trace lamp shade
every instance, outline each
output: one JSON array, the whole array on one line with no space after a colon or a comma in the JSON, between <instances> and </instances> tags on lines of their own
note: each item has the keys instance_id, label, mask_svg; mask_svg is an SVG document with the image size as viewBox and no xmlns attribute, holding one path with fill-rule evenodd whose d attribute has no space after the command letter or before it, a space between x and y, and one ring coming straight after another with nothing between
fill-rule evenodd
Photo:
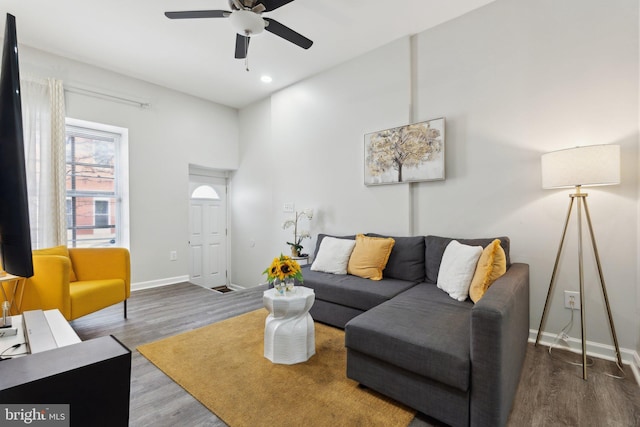
<instances>
[{"instance_id":1,"label":"lamp shade","mask_svg":"<svg viewBox=\"0 0 640 427\"><path fill-rule=\"evenodd\" d=\"M593 145L561 150L544 154L541 158L542 172L542 185L543 189L583 186L613 185L620 183L620 145Z\"/></svg>"}]
</instances>

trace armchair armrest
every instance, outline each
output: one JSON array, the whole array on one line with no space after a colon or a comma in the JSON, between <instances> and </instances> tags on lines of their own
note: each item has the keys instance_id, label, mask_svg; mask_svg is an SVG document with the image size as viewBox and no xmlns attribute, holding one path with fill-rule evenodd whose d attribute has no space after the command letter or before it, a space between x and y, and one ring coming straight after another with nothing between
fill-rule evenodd
<instances>
[{"instance_id":1,"label":"armchair armrest","mask_svg":"<svg viewBox=\"0 0 640 427\"><path fill-rule=\"evenodd\" d=\"M471 426L505 426L508 418L519 381L526 352L529 332L529 265L515 262L503 276L496 280L472 310L471 341L471 403L470 414Z\"/></svg>"},{"instance_id":2,"label":"armchair armrest","mask_svg":"<svg viewBox=\"0 0 640 427\"><path fill-rule=\"evenodd\" d=\"M71 264L67 257L55 255L37 255L33 256L34 276L26 280L21 301L19 301L21 311L39 309L58 309L66 317L70 315L70 297L69 280Z\"/></svg>"},{"instance_id":3,"label":"armchair armrest","mask_svg":"<svg viewBox=\"0 0 640 427\"><path fill-rule=\"evenodd\" d=\"M82 281L108 279L122 279L125 283L126 293L126 297L130 298L130 255L128 249L124 248L110 247L108 248L69 248L69 252L72 264L78 281Z\"/></svg>"}]
</instances>

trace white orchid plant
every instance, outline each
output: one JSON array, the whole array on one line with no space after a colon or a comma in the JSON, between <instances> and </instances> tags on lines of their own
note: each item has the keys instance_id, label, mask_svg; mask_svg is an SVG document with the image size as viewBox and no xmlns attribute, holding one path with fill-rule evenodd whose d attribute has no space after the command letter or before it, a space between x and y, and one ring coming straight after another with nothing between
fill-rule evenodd
<instances>
[{"instance_id":1,"label":"white orchid plant","mask_svg":"<svg viewBox=\"0 0 640 427\"><path fill-rule=\"evenodd\" d=\"M294 238L292 242L286 242L291 248L292 252L292 256L300 256L300 252L303 248L302 244L301 244L304 239L311 237L309 231L303 230L298 230L298 223L300 219L305 217L310 221L313 217L313 209L306 209L300 212L296 211L294 219L286 220L283 224L283 229L287 229L293 226L294 228Z\"/></svg>"}]
</instances>

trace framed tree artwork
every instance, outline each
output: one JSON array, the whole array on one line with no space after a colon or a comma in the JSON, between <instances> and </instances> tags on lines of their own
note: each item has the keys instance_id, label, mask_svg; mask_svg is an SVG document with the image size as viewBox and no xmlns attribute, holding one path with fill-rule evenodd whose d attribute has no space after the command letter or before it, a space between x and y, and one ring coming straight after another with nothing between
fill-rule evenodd
<instances>
[{"instance_id":1,"label":"framed tree artwork","mask_svg":"<svg viewBox=\"0 0 640 427\"><path fill-rule=\"evenodd\" d=\"M364 138L364 154L365 164L364 181L365 185L376 185L439 180L445 180L445 118L439 118L404 126L366 134Z\"/></svg>"}]
</instances>

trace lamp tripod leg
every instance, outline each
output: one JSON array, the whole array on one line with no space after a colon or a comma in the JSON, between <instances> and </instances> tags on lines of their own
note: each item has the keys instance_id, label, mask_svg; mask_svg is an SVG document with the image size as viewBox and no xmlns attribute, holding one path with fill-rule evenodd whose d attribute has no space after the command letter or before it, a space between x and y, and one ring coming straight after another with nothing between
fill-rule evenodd
<instances>
[{"instance_id":1,"label":"lamp tripod leg","mask_svg":"<svg viewBox=\"0 0 640 427\"><path fill-rule=\"evenodd\" d=\"M542 333L549 307L549 303L553 292L559 262L563 247L570 218L572 210L574 199L575 198L571 197L562 234L553 270L545 303L535 343L537 347Z\"/></svg>"},{"instance_id":2,"label":"lamp tripod leg","mask_svg":"<svg viewBox=\"0 0 640 427\"><path fill-rule=\"evenodd\" d=\"M592 244L596 261L599 277L599 278L607 312L609 324L615 348L618 365L621 370L622 368L622 364L621 355L611 311L607 292L603 273L594 233L586 199L584 199L584 206Z\"/></svg>"},{"instance_id":3,"label":"lamp tripod leg","mask_svg":"<svg viewBox=\"0 0 640 427\"><path fill-rule=\"evenodd\" d=\"M587 380L587 367L586 344L586 332L585 309L584 286L583 257L582 226L582 202L584 200L585 195L578 198L577 211L578 239L578 253L579 275L580 306L581 322L581 336L582 360L583 380Z\"/></svg>"}]
</instances>

